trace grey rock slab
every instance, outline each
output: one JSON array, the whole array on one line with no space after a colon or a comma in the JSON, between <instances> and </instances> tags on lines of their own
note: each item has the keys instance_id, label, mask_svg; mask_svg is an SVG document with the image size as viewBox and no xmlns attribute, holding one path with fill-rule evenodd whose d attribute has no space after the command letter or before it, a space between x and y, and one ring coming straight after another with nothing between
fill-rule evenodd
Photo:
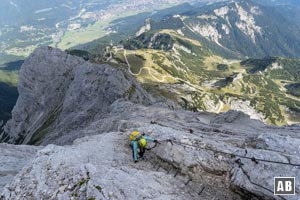
<instances>
[{"instance_id":1,"label":"grey rock slab","mask_svg":"<svg viewBox=\"0 0 300 200\"><path fill-rule=\"evenodd\" d=\"M4 128L5 134L2 134L2 140L11 143L28 143L32 135L61 104L65 96L68 87L73 77L73 68L83 63L83 59L69 55L58 49L47 47L41 47L33 52L25 61L21 68L18 87L19 97L12 112L12 120L9 121Z\"/></svg>"},{"instance_id":2,"label":"grey rock slab","mask_svg":"<svg viewBox=\"0 0 300 200\"><path fill-rule=\"evenodd\" d=\"M116 133L109 133L84 138L75 141L74 145L61 147L53 145L50 145L39 151L36 158L16 176L14 181L10 185L6 186L2 194L2 199L20 199L25 196L29 199L70 199L76 196L76 199L87 199L91 198L102 199L183 199L195 199L194 197L180 188L181 181L174 178L173 175L168 175L163 172L158 172L153 169L149 163L142 161L136 164L132 162L130 148L123 135Z\"/></svg>"},{"instance_id":3,"label":"grey rock slab","mask_svg":"<svg viewBox=\"0 0 300 200\"><path fill-rule=\"evenodd\" d=\"M8 183L12 181L17 173L27 164L33 159L38 149L42 148L40 147L28 146L22 145L24 146L18 146L7 144L2 143L1 145L0 143L0 192L4 186Z\"/></svg>"},{"instance_id":4,"label":"grey rock slab","mask_svg":"<svg viewBox=\"0 0 300 200\"><path fill-rule=\"evenodd\" d=\"M154 103L154 99L139 85L135 79L125 72L120 69L104 64L93 64L75 56L72 56L58 49L47 47L41 47L34 51L24 63L21 68L20 73L20 79L18 87L19 93L19 98L12 112L12 119L4 126L4 132L0 135L0 139L5 142L17 144L46 144L53 143L54 139L61 136L65 133L76 132L93 121L95 117L99 117L108 112L110 104L119 99L126 99L136 103L140 103L146 105Z\"/></svg>"}]
</instances>

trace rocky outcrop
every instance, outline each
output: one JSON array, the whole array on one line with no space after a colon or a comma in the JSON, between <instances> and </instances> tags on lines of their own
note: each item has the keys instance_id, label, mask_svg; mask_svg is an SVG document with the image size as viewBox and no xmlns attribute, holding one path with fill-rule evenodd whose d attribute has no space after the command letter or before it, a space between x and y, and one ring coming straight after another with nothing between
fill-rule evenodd
<instances>
[{"instance_id":1,"label":"rocky outcrop","mask_svg":"<svg viewBox=\"0 0 300 200\"><path fill-rule=\"evenodd\" d=\"M83 63L82 59L67 54L63 54L61 50L44 47L34 52L24 63L21 68L18 89L20 95L12 112L12 120L9 121L4 128L4 133L2 136L2 141L14 143L22 143L26 140L28 143L28 135L32 135L39 127L38 127L61 103L66 93L68 87L73 77L72 71L74 67Z\"/></svg>"},{"instance_id":2,"label":"rocky outcrop","mask_svg":"<svg viewBox=\"0 0 300 200\"><path fill-rule=\"evenodd\" d=\"M17 173L27 164L32 160L37 152L38 149L41 149L41 147L25 146L18 146L6 144L0 144L0 158L1 162L0 167L0 192L6 184L12 181Z\"/></svg>"},{"instance_id":3,"label":"rocky outcrop","mask_svg":"<svg viewBox=\"0 0 300 200\"><path fill-rule=\"evenodd\" d=\"M144 27L143 25L135 35L137 37L141 35L146 32L151 30L151 23L149 18L148 17L145 21Z\"/></svg>"},{"instance_id":4,"label":"rocky outcrop","mask_svg":"<svg viewBox=\"0 0 300 200\"><path fill-rule=\"evenodd\" d=\"M249 101L245 101L233 98L228 100L232 110L235 110L240 111L250 116L250 118L255 119L262 121L265 121L265 117L266 118L263 114L258 111L253 107L251 106L251 102Z\"/></svg>"},{"instance_id":5,"label":"rocky outcrop","mask_svg":"<svg viewBox=\"0 0 300 200\"><path fill-rule=\"evenodd\" d=\"M22 66L20 73L20 80L18 89L20 96L12 113L12 119L6 125L1 137L4 142L23 144L36 144L42 141L45 143L52 143L53 139L65 134L72 132L76 132L96 118L110 111L109 105L116 100L121 98L131 100L137 103L148 104L153 101L152 97L145 92L135 81L132 77L119 69L106 65L93 64L82 60L81 58L69 55L61 50L48 47L43 47L35 51L25 62ZM48 134L51 129L51 135Z\"/></svg>"}]
</instances>

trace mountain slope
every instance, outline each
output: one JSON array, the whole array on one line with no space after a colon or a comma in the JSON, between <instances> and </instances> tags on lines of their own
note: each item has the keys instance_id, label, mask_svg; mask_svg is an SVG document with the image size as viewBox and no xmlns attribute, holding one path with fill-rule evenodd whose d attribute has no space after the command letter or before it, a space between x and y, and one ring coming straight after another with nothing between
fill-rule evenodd
<instances>
[{"instance_id":1,"label":"mountain slope","mask_svg":"<svg viewBox=\"0 0 300 200\"><path fill-rule=\"evenodd\" d=\"M297 35L299 35L299 27L289 21L278 11L272 7L267 7L256 4L250 1L237 1L220 4L216 4L208 7L203 7L200 11L196 11L182 15L182 18L185 25L182 29L183 34L198 36L206 39L204 41L211 44L214 49L216 49L216 45L219 46L217 53L222 53L222 51L229 53L231 52L245 56L253 57L272 56L285 56L298 57L298 52L300 48L300 41Z\"/></svg>"},{"instance_id":2,"label":"mountain slope","mask_svg":"<svg viewBox=\"0 0 300 200\"><path fill-rule=\"evenodd\" d=\"M101 199L176 199L208 200L215 199L283 199L273 194L274 177L279 175L287 177L300 176L298 168L300 159L299 155L300 127L296 125L279 127L266 125L260 121L271 124L282 125L299 123L300 114L300 60L273 56L269 57L238 60L229 59L224 57L245 57L236 48L234 42L231 50L225 50L220 37L212 37L192 27L185 29L187 23L199 23L194 9L184 14L171 15L161 20L147 20L144 26L133 36L116 45L106 46L104 55L98 57L83 51L72 51L64 52L56 48L44 47L38 49L22 64L18 89L20 94L11 119L0 134L0 141L18 144L49 145L38 147L28 146L0 145L0 159L5 160L0 167L0 200L28 199L86 199L90 200ZM128 136L133 130L138 130L151 136L161 142L146 152L146 156L137 163L133 162ZM229 3L233 12L239 11L239 6L251 5L245 2L235 1L239 5ZM296 189L296 196L287 196L288 200L296 200L300 194ZM238 32L233 38L241 38L243 33ZM205 8L209 8L225 4L216 4ZM208 17L200 15L200 21ZM236 22L243 23L239 16ZM214 114L201 111L208 111L222 114ZM84 59L73 55L82 55ZM255 40L259 37L254 32ZM195 9L203 14L203 10Z\"/></svg>"},{"instance_id":3,"label":"mountain slope","mask_svg":"<svg viewBox=\"0 0 300 200\"><path fill-rule=\"evenodd\" d=\"M151 12L159 8L160 9L176 5L186 1L170 0L154 0L134 1L124 0L120 1L116 0L105 0L101 1L95 0L71 0L64 2L57 0L52 1L40 0L3 0L0 9L0 64L26 58L36 48L41 45L48 45L65 49L89 42L111 33L108 27L111 22L116 19L144 12Z\"/></svg>"},{"instance_id":4,"label":"mountain slope","mask_svg":"<svg viewBox=\"0 0 300 200\"><path fill-rule=\"evenodd\" d=\"M272 6L276 5L275 6L289 5L292 6L296 6L296 7L300 6L300 2L297 0L254 0L258 3Z\"/></svg>"},{"instance_id":5,"label":"mountain slope","mask_svg":"<svg viewBox=\"0 0 300 200\"><path fill-rule=\"evenodd\" d=\"M284 6L275 6L277 5L268 6L259 4L252 1L237 0L235 1L228 1L220 3L215 3L210 5L197 7L198 6L185 7L182 11L180 7L165 15L159 12L149 16L149 23L151 30L156 31L163 29L169 29L178 30L186 36L200 41L216 53L223 56L230 58L261 57L270 56L282 56L295 58L299 57L298 53L300 49L300 41L298 36L300 32L299 25L297 21L300 17L298 8L292 8L288 5ZM136 29L133 24L123 22L122 28L128 24L125 30L129 30ZM126 18L129 22L134 19L143 17L136 16L131 18ZM112 26L111 29L117 32L121 32L117 27ZM121 18L119 21L122 22Z\"/></svg>"},{"instance_id":6,"label":"mountain slope","mask_svg":"<svg viewBox=\"0 0 300 200\"><path fill-rule=\"evenodd\" d=\"M268 7L249 1L229 1L201 7L189 6L182 6L184 11L180 12L180 6L164 15L159 12L148 18L140 28L129 28L130 17L128 18L129 24L122 23L128 32L138 30L128 39L123 39L120 44L107 47L103 57L97 59L125 64L124 69L138 78L147 90L158 96L174 101L186 109L197 111L201 110L218 113L234 109L248 114L253 118L261 120L269 124L281 125L299 123L299 114L300 102L298 97L299 69L299 60L284 58L282 56L298 56L299 38L295 35L299 29L288 17L282 15L283 11L278 10L279 6ZM265 58L242 60L249 56L265 56ZM279 57L271 57L267 55L282 55ZM229 58L241 58L237 60L225 59Z\"/></svg>"},{"instance_id":7,"label":"mountain slope","mask_svg":"<svg viewBox=\"0 0 300 200\"><path fill-rule=\"evenodd\" d=\"M80 134L76 130L88 124L95 116L109 112L110 106L115 100L120 98L129 99L135 102L148 103L152 101L151 96L147 96L143 89L140 88L134 80L119 69L109 67L105 65L95 65L85 61L81 58L70 55L60 50L49 47L43 47L34 52L24 63L21 67L19 84L18 88L20 95L12 113L12 119L7 123L1 136L1 141L20 144L24 143L39 144L42 140L46 143L51 143L57 140L63 133L72 132L76 135ZM65 140L60 140L63 144L70 140L66 137ZM84 103L92 99L93 103L86 104ZM50 131L55 134L48 135ZM82 90L83 86L87 90ZM88 113L84 116L81 114Z\"/></svg>"},{"instance_id":8,"label":"mountain slope","mask_svg":"<svg viewBox=\"0 0 300 200\"><path fill-rule=\"evenodd\" d=\"M160 102L149 94L126 71L118 69L119 65L93 64L56 49L45 47L37 50L24 63L21 70L19 87L20 95L13 114L13 119L9 122L10 130L5 136L10 142L43 144L54 143L45 147L18 146L0 145L0 156L11 161L14 169L18 170L22 168L12 181L5 180L6 185L1 192L1 199L6 200L21 199L25 196L32 199L99 199L108 198L137 200L142 198L157 199L199 199L210 200L214 198L223 199L275 199L272 192L273 184L273 177L279 174L283 176L299 176L299 170L290 164L299 163L299 127L270 127L257 120L252 120L241 112L232 111L218 115L170 108L166 103ZM157 139L162 143L146 153L145 159L135 164L132 160L132 154L128 135L136 129ZM25 163L19 157L18 151L24 151L22 155L32 161ZM134 190L138 184L144 189ZM297 196L291 196L291 200L297 199ZM41 131L34 132L39 126ZM42 76L35 76L41 72ZM4 168L0 167L2 173ZM61 104L60 108L56 109Z\"/></svg>"},{"instance_id":9,"label":"mountain slope","mask_svg":"<svg viewBox=\"0 0 300 200\"><path fill-rule=\"evenodd\" d=\"M267 123L281 125L299 123L299 114L300 102L297 96L297 84L299 81L300 60L271 57L267 57L263 59L249 59L241 62L240 60L229 60L217 55L203 44L198 41L183 35L177 30L166 29L158 31L152 30L142 33L136 37L123 41L121 46L112 47L107 49L107 61L112 62L120 62L125 64L124 69L129 71L133 75L142 83L147 90L160 97L163 96L176 102L186 109L197 111L205 111L218 113L233 109L241 111L249 115L253 118L261 120Z\"/></svg>"}]
</instances>

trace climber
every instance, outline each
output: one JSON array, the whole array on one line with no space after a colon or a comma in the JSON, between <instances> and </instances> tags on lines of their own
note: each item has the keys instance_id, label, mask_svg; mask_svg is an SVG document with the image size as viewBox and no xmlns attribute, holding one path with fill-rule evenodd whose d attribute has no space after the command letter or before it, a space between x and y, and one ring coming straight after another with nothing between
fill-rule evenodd
<instances>
[{"instance_id":1,"label":"climber","mask_svg":"<svg viewBox=\"0 0 300 200\"><path fill-rule=\"evenodd\" d=\"M135 163L138 162L138 156L139 154L139 158L143 158L144 154L146 150L147 144L147 142L153 142L157 144L158 143L160 143L157 140L145 135L143 132L142 134L138 131L134 131L130 134L130 138L133 154L133 158Z\"/></svg>"}]
</instances>

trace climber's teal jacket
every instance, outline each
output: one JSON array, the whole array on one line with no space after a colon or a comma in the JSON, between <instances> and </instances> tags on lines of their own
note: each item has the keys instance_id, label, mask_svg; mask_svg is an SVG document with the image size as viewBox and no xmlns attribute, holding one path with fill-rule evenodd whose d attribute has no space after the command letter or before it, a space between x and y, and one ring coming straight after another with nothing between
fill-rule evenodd
<instances>
[{"instance_id":1,"label":"climber's teal jacket","mask_svg":"<svg viewBox=\"0 0 300 200\"><path fill-rule=\"evenodd\" d=\"M137 152L138 153L137 151L138 147L138 141L132 141L133 158L135 162L136 161L138 160ZM147 142L153 142L156 140L148 136L143 136L144 140L145 138Z\"/></svg>"}]
</instances>

